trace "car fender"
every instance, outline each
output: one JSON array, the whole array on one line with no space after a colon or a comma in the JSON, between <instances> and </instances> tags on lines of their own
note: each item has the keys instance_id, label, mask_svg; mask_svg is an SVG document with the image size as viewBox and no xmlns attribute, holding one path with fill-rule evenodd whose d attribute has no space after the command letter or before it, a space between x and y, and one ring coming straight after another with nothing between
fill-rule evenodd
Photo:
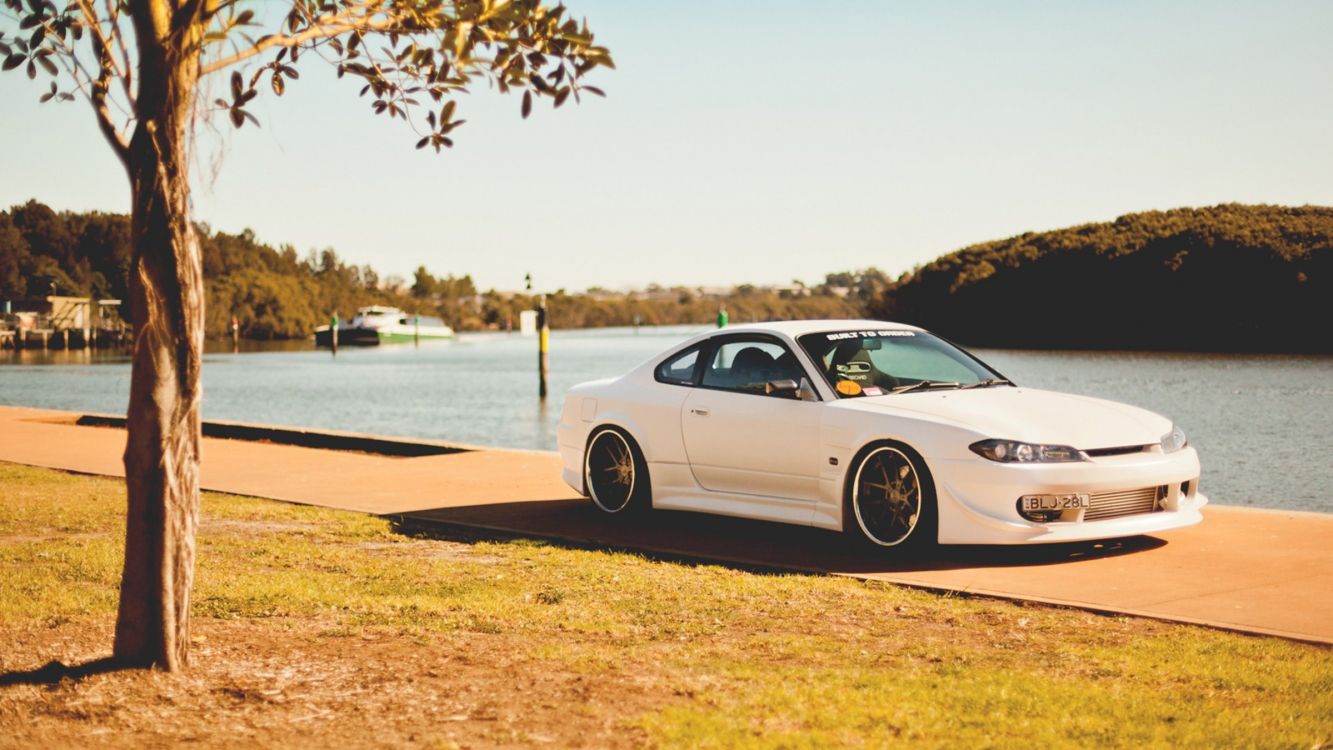
<instances>
[{"instance_id":1,"label":"car fender","mask_svg":"<svg viewBox=\"0 0 1333 750\"><path fill-rule=\"evenodd\" d=\"M956 422L911 414L875 413L833 408L825 418L823 445L828 458L822 465L820 500L814 516L814 525L837 530L845 529L845 493L854 473L856 461L866 448L877 443L890 442L904 445L916 452L925 463L931 477L941 525L945 523L945 516L954 517L953 509L945 509L952 501L941 485L941 480L933 460L976 458L966 447L982 437L977 432Z\"/></svg>"},{"instance_id":2,"label":"car fender","mask_svg":"<svg viewBox=\"0 0 1333 750\"><path fill-rule=\"evenodd\" d=\"M615 426L626 432L635 440L647 463L685 463L684 445L681 436L679 410L683 397L673 406L670 402L647 408L640 404L630 404L612 399L599 399L596 412L584 437L584 447L592 431L602 426Z\"/></svg>"}]
</instances>

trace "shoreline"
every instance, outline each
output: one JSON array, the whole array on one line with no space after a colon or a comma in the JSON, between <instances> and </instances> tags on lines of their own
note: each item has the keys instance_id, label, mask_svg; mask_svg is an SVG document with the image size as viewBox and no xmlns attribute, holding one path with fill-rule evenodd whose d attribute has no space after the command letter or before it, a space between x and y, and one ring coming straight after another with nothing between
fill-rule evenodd
<instances>
[{"instance_id":1,"label":"shoreline","mask_svg":"<svg viewBox=\"0 0 1333 750\"><path fill-rule=\"evenodd\" d=\"M1066 346L971 343L959 340L954 343L971 350L1061 354L1140 355L1195 357L1244 357L1333 359L1333 350L1244 348L1223 350L1148 346L1134 347L1124 346L1117 343L1100 346L1095 343ZM328 354L327 348L316 347L314 333L304 337L280 339L266 338L241 338L238 350L233 349L231 338L226 336L210 337L205 340L205 354L219 354L311 351ZM642 334L679 332L688 335L712 329L715 323L707 321L698 323L644 324L640 325L624 324L601 326L567 327L551 326L552 335L617 333ZM103 353L112 359L129 351L124 345L94 348L54 349L25 348L19 349L0 349L11 358L24 352L52 354ZM523 337L518 329L455 330L455 335L444 341L455 342L465 339L494 339L527 338L537 341L535 336ZM388 348L408 348L409 341L365 347L346 345L345 350ZM732 323L739 326L747 321L737 320ZM433 340L424 343L440 343Z\"/></svg>"}]
</instances>

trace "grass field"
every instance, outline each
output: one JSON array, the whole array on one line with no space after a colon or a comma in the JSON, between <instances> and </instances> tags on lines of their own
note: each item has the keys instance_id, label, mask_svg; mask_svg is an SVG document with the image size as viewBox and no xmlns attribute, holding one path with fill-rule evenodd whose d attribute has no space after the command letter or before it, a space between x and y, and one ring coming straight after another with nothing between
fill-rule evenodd
<instances>
[{"instance_id":1,"label":"grass field","mask_svg":"<svg viewBox=\"0 0 1333 750\"><path fill-rule=\"evenodd\" d=\"M0 686L0 746L141 746L152 744L305 746L322 745L681 747L988 746L1323 747L1333 738L1333 652L1325 648L1172 624L976 598L951 597L843 578L754 572L526 541L496 541L394 525L380 518L206 493L199 542L192 667L186 675L118 671L60 683ZM109 655L121 556L124 491L120 482L0 463L0 672L15 675L55 660L75 665Z\"/></svg>"}]
</instances>

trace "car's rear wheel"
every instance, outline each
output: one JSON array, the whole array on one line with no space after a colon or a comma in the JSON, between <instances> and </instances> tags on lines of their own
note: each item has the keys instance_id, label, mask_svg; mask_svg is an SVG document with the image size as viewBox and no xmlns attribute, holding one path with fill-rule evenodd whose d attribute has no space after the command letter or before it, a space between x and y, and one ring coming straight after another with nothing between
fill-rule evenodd
<instances>
[{"instance_id":1,"label":"car's rear wheel","mask_svg":"<svg viewBox=\"0 0 1333 750\"><path fill-rule=\"evenodd\" d=\"M595 431L588 443L584 463L584 483L593 504L600 510L609 514L629 513L645 509L650 506L650 488L646 463L634 440L626 432L614 427L602 427Z\"/></svg>"},{"instance_id":2,"label":"car's rear wheel","mask_svg":"<svg viewBox=\"0 0 1333 750\"><path fill-rule=\"evenodd\" d=\"M915 550L933 545L937 538L936 505L932 480L925 463L917 453L905 445L894 443L880 443L865 450L854 470L847 494L846 530L873 547L888 550Z\"/></svg>"}]
</instances>

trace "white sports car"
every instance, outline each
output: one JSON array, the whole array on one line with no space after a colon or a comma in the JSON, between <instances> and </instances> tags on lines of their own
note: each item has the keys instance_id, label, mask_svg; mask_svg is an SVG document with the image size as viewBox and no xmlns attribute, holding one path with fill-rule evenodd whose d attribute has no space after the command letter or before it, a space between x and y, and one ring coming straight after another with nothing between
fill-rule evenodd
<instances>
[{"instance_id":1,"label":"white sports car","mask_svg":"<svg viewBox=\"0 0 1333 750\"><path fill-rule=\"evenodd\" d=\"M1164 417L1120 403L1017 386L969 353L921 329L887 322L828 320L736 326L697 336L621 377L579 384L567 393L558 430L564 480L610 515L650 508L688 510L843 530L877 547L913 547L930 544L1050 543L1137 535L1196 524L1207 500L1198 490L1200 463L1181 430Z\"/></svg>"}]
</instances>

